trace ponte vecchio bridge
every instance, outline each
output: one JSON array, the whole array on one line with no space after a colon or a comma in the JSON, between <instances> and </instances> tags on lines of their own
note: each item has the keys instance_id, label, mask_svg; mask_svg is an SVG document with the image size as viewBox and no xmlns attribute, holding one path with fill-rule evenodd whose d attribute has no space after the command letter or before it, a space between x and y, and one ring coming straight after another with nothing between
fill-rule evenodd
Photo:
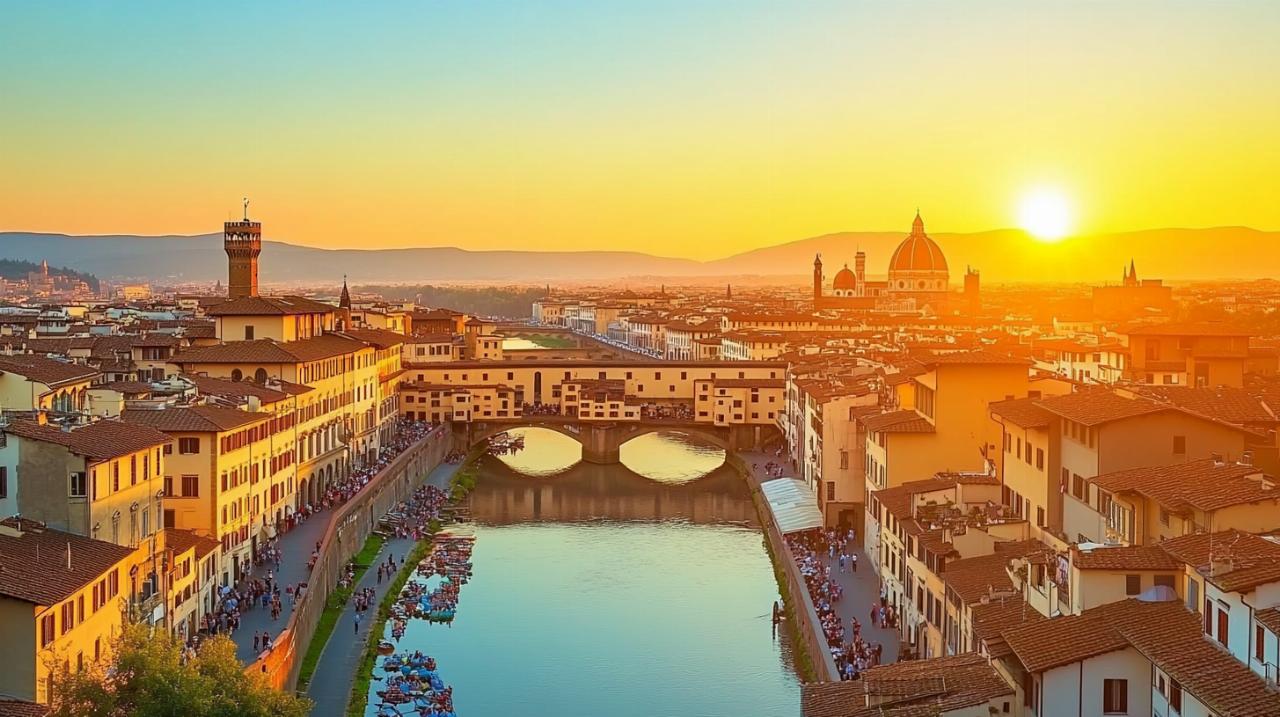
<instances>
[{"instance_id":1,"label":"ponte vecchio bridge","mask_svg":"<svg viewBox=\"0 0 1280 717\"><path fill-rule=\"evenodd\" d=\"M451 424L458 447L470 447L500 432L519 427L545 427L576 439L582 446L584 462L616 463L621 445L638 436L661 431L679 431L693 434L728 451L759 449L781 438L777 423L784 407L785 364L781 362L708 362L544 360L450 362L407 366L407 381L402 385L401 412L407 417Z\"/></svg>"}]
</instances>

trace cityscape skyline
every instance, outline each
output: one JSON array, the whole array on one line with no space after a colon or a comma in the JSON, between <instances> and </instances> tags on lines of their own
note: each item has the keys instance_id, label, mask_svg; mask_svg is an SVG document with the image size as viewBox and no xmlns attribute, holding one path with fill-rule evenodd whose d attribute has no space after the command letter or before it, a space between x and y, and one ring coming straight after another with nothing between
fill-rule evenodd
<instances>
[{"instance_id":1,"label":"cityscape skyline","mask_svg":"<svg viewBox=\"0 0 1280 717\"><path fill-rule=\"evenodd\" d=\"M619 4L455 7L405 4L296 13L248 5L194 11L92 4L74 15L35 5L20 6L1 31L2 93L12 99L4 148L10 170L0 182L0 229L72 233L203 234L210 216L237 215L247 193L283 241L318 247L460 246L471 249L629 249L703 260L804 237L846 230L897 230L918 205L948 232L1038 226L1024 214L1047 193L1066 208L1070 236L1169 227L1246 226L1280 230L1275 163L1280 154L1280 93L1274 92L1280 7L1263 1L1204 4L1132 2L1051 7L994 1L964 4L818 4L799 12L768 4L647 5L643 12Z\"/></svg>"}]
</instances>

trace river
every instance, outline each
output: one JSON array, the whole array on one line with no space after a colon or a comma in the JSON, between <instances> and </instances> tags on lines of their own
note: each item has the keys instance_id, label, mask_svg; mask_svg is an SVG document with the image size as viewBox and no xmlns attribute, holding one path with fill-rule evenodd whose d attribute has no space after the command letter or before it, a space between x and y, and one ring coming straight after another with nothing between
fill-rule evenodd
<instances>
[{"instance_id":1,"label":"river","mask_svg":"<svg viewBox=\"0 0 1280 717\"><path fill-rule=\"evenodd\" d=\"M527 429L524 450L515 455L481 458L479 481L469 500L476 534L473 578L462 588L456 618L450 626L411 620L399 650L422 650L438 659L440 676L451 686L458 717L656 717L785 716L799 714L799 687L785 635L774 635L769 618L777 588L745 481L723 463L723 452L678 434L653 434L624 445L621 465L602 466L577 463L577 442L549 430Z\"/></svg>"}]
</instances>

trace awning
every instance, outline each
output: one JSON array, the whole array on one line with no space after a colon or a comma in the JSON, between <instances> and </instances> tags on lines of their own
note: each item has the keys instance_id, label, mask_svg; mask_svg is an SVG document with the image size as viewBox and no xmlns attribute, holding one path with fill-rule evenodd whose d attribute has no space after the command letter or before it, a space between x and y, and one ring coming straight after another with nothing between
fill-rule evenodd
<instances>
[{"instance_id":1,"label":"awning","mask_svg":"<svg viewBox=\"0 0 1280 717\"><path fill-rule=\"evenodd\" d=\"M803 480L791 478L780 478L761 483L761 490L782 533L787 534L820 528L823 524L823 517L815 498Z\"/></svg>"}]
</instances>

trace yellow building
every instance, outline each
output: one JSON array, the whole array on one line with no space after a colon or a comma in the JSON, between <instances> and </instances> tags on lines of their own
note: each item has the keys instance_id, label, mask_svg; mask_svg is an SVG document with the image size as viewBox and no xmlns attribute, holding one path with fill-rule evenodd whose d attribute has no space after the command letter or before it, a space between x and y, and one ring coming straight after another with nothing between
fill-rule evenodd
<instances>
[{"instance_id":1,"label":"yellow building","mask_svg":"<svg viewBox=\"0 0 1280 717\"><path fill-rule=\"evenodd\" d=\"M1141 327L1128 331L1130 362L1123 375L1134 383L1154 385L1181 385L1205 387L1219 386L1242 387L1244 370L1249 357L1249 341L1251 332L1240 328L1219 324L1163 324Z\"/></svg>"},{"instance_id":2,"label":"yellow building","mask_svg":"<svg viewBox=\"0 0 1280 717\"><path fill-rule=\"evenodd\" d=\"M166 592L171 628L183 638L196 634L201 616L215 609L217 601L216 593L218 566L220 559L220 543L212 538L201 536L192 531L169 528L165 530L168 570Z\"/></svg>"},{"instance_id":3,"label":"yellow building","mask_svg":"<svg viewBox=\"0 0 1280 717\"><path fill-rule=\"evenodd\" d=\"M55 675L62 670L82 670L106 658L114 637L121 631L126 610L126 587L134 551L126 547L52 529L29 519L7 518L0 522L0 552L4 557L4 569L0 577L0 642L7 650L6 668L0 671L0 694L44 704L49 700Z\"/></svg>"},{"instance_id":4,"label":"yellow building","mask_svg":"<svg viewBox=\"0 0 1280 717\"><path fill-rule=\"evenodd\" d=\"M208 308L206 314L214 319L217 338L225 342L270 339L282 342L289 342L312 338L334 329L335 325L336 307L302 297L292 296L262 296L253 295L230 299Z\"/></svg>"},{"instance_id":5,"label":"yellow building","mask_svg":"<svg viewBox=\"0 0 1280 717\"><path fill-rule=\"evenodd\" d=\"M637 400L627 395L625 381L616 379L579 379L562 383L562 392L561 403L563 415L585 421L626 422L640 421L641 416L641 406Z\"/></svg>"},{"instance_id":6,"label":"yellow building","mask_svg":"<svg viewBox=\"0 0 1280 717\"><path fill-rule=\"evenodd\" d=\"M166 527L188 530L221 542L220 582L225 585L238 581L251 563L251 557L259 542L274 536L283 514L271 511L271 507L289 499L295 492L296 441L292 414L277 415L206 405L126 410L121 417L127 422L164 432L171 449L168 458L170 491L166 491L164 503Z\"/></svg>"},{"instance_id":7,"label":"yellow building","mask_svg":"<svg viewBox=\"0 0 1280 717\"><path fill-rule=\"evenodd\" d=\"M9 411L23 411L42 410L60 413L75 413L84 411L86 406L86 394L90 387L100 376L100 372L87 366L69 363L41 356L26 354L0 355L0 408Z\"/></svg>"}]
</instances>

